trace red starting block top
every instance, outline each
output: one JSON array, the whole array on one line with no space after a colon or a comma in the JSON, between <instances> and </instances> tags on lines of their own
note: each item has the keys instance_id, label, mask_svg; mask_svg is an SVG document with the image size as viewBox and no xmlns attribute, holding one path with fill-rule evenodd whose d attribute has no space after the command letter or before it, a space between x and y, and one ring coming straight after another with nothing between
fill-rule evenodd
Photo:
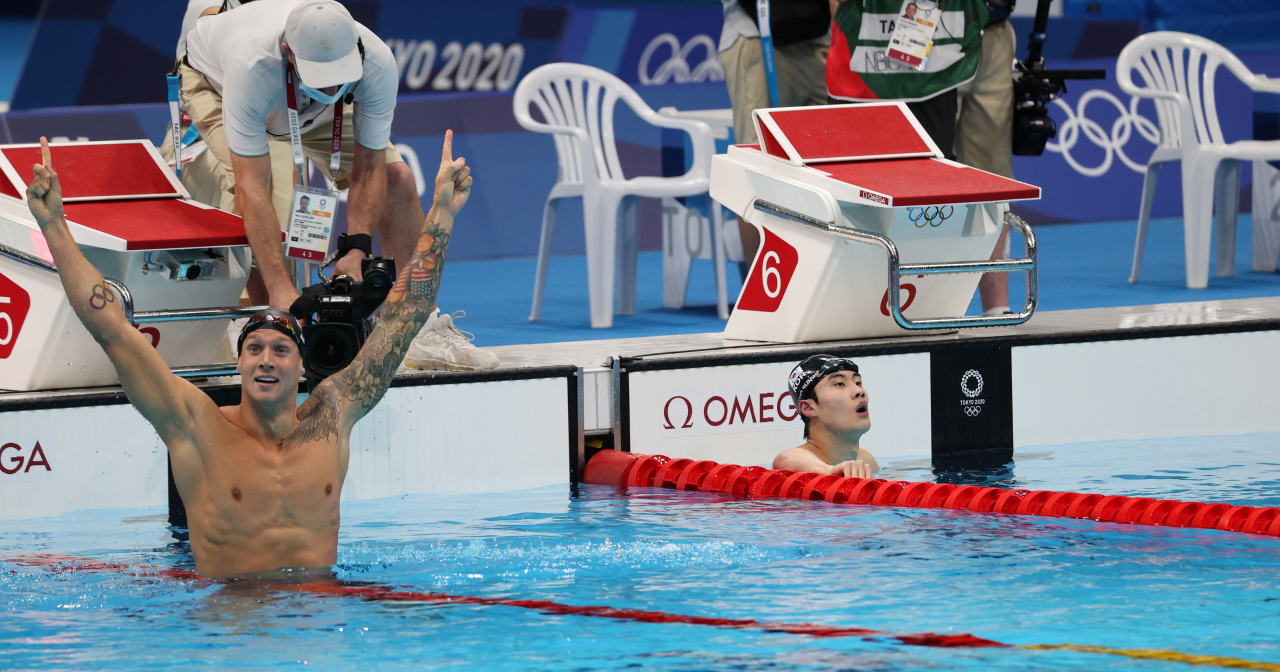
<instances>
[{"instance_id":1,"label":"red starting block top","mask_svg":"<svg viewBox=\"0 0 1280 672\"><path fill-rule=\"evenodd\" d=\"M187 193L147 139L109 142L65 143L51 145L51 158L63 189L64 211L74 236L82 244L118 251L176 249L248 245L241 217L187 200ZM0 194L21 200L32 175L31 166L41 161L40 145L0 145Z\"/></svg>"},{"instance_id":2,"label":"red starting block top","mask_svg":"<svg viewBox=\"0 0 1280 672\"><path fill-rule=\"evenodd\" d=\"M177 199L144 199L130 202L126 205L118 202L91 202L67 203L64 207L67 222L78 224L124 241L123 250L155 250L248 245L243 220L238 216Z\"/></svg>"},{"instance_id":3,"label":"red starting block top","mask_svg":"<svg viewBox=\"0 0 1280 672\"><path fill-rule=\"evenodd\" d=\"M50 146L52 162L62 187L64 202L166 197L181 198L189 196L147 140L77 143L58 143ZM8 195L24 193L32 176L32 166L41 162L41 150L38 144L0 146L0 170L9 184L0 191Z\"/></svg>"},{"instance_id":4,"label":"red starting block top","mask_svg":"<svg viewBox=\"0 0 1280 672\"><path fill-rule=\"evenodd\" d=\"M942 158L942 153L903 102L765 109L753 111L753 122L767 154L796 165L844 161L861 161L894 158L929 157Z\"/></svg>"},{"instance_id":5,"label":"red starting block top","mask_svg":"<svg viewBox=\"0 0 1280 672\"><path fill-rule=\"evenodd\" d=\"M815 169L829 173L832 178L888 197L890 205L898 207L1040 199L1040 188L949 161L929 158L910 158L883 161L831 163L823 164Z\"/></svg>"}]
</instances>

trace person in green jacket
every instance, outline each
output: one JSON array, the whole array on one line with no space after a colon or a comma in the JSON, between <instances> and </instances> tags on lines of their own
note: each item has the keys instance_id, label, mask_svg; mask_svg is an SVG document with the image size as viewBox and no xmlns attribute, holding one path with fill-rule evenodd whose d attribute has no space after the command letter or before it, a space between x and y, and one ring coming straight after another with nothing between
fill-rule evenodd
<instances>
[{"instance_id":1,"label":"person in green jacket","mask_svg":"<svg viewBox=\"0 0 1280 672\"><path fill-rule=\"evenodd\" d=\"M988 19L988 10L983 0L831 0L834 20L826 66L827 89L832 103L904 101L947 158L954 159L955 133L958 101L956 89L974 77L982 51L982 30ZM915 5L918 14L936 10L941 14L927 59L921 69L888 57L890 38L909 5Z\"/></svg>"}]
</instances>

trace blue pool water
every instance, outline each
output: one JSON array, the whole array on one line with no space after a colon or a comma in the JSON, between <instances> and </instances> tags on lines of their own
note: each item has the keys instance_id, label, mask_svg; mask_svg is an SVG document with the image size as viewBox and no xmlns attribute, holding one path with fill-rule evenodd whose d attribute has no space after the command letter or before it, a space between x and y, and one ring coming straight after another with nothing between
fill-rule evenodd
<instances>
[{"instance_id":1,"label":"blue pool water","mask_svg":"<svg viewBox=\"0 0 1280 672\"><path fill-rule=\"evenodd\" d=\"M423 591L646 609L687 615L814 623L898 632L968 633L1010 644L1062 644L1159 649L1280 663L1280 539L1214 531L1123 526L1071 520L781 501L732 500L707 494L587 486L574 494L564 487L498 495L401 498L343 505L339 578ZM887 638L830 638L554 615L505 606L390 604L216 584L90 572L55 573L0 560L0 669L508 669L566 670L635 668L673 670L814 669L1191 669L1182 664L1079 652L911 647ZM1015 486L1280 506L1280 434L1060 445L1023 451L1007 469L935 476L925 460L890 460L881 475L912 480L947 479ZM190 568L192 559L158 511L85 511L39 520L0 522L0 558L33 553L62 553L99 560Z\"/></svg>"}]
</instances>

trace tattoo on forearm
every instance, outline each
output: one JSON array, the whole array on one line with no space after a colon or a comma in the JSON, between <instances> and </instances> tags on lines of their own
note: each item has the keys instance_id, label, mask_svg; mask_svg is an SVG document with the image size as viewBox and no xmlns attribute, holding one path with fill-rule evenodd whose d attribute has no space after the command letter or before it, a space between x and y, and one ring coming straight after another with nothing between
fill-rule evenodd
<instances>
[{"instance_id":1,"label":"tattoo on forearm","mask_svg":"<svg viewBox=\"0 0 1280 672\"><path fill-rule=\"evenodd\" d=\"M434 306L438 295L450 232L434 221L429 221L406 268L402 271L387 298L381 318L357 359L348 367L331 378L344 399L355 404L362 415L379 402L389 386L412 340Z\"/></svg>"},{"instance_id":2,"label":"tattoo on forearm","mask_svg":"<svg viewBox=\"0 0 1280 672\"><path fill-rule=\"evenodd\" d=\"M100 310L106 307L107 304L115 302L113 293L102 284L95 284L92 288L89 300L89 305L96 310Z\"/></svg>"}]
</instances>

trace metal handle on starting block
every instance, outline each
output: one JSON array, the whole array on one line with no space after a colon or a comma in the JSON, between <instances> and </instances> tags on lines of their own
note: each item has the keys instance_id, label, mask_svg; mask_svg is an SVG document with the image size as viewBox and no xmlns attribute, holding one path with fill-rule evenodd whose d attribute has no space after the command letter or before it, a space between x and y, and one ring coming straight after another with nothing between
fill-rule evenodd
<instances>
[{"instance_id":1,"label":"metal handle on starting block","mask_svg":"<svg viewBox=\"0 0 1280 672\"><path fill-rule=\"evenodd\" d=\"M211 319L231 319L250 316L268 310L270 306L240 306L217 308L180 309L135 312L132 294L122 282L104 276L104 281L119 297L127 320L135 327L140 323L153 322L185 321ZM235 362L209 365L170 368L174 374L181 377L221 376L238 374ZM0 255L22 264L54 274L58 273L57 266L41 258L0 243Z\"/></svg>"},{"instance_id":2,"label":"metal handle on starting block","mask_svg":"<svg viewBox=\"0 0 1280 672\"><path fill-rule=\"evenodd\" d=\"M907 264L901 264L896 246L887 236L823 221L778 205L757 199L753 206L758 210L848 239L879 246L885 250L888 258L888 308L895 322L904 329L914 330L1016 325L1026 322L1034 313L1038 297L1037 247L1034 234L1030 226L1014 214L1005 212L1004 221L1024 236L1027 249L1027 258L1013 259ZM911 320L902 315L900 304L900 275L911 275L1004 272L1027 270L1026 305L1020 313L1005 315L940 317Z\"/></svg>"}]
</instances>

